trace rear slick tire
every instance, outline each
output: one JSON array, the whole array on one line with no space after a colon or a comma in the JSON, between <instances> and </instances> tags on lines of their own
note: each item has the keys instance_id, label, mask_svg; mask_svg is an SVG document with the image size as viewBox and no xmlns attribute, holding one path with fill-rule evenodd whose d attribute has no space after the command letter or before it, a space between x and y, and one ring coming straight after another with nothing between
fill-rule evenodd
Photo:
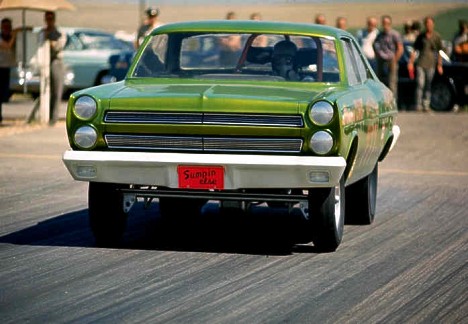
<instances>
[{"instance_id":1,"label":"rear slick tire","mask_svg":"<svg viewBox=\"0 0 468 324\"><path fill-rule=\"evenodd\" d=\"M346 224L355 225L370 225L374 220L376 209L376 203L378 179L378 164L376 164L373 170L369 175L357 182L351 185L346 188Z\"/></svg>"}]
</instances>

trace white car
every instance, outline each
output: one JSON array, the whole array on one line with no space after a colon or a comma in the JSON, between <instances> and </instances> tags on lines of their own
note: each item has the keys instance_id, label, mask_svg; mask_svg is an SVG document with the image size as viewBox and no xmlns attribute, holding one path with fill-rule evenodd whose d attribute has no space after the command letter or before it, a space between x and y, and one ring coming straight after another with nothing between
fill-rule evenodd
<instances>
[{"instance_id":1,"label":"white car","mask_svg":"<svg viewBox=\"0 0 468 324\"><path fill-rule=\"evenodd\" d=\"M132 44L117 38L111 33L99 30L86 28L60 28L61 31L66 34L67 38L66 44L63 53L63 58L65 67L64 72L64 93L69 93L73 91L97 85L103 83L101 79L108 74L110 66L109 59L112 55L133 49ZM25 91L34 95L38 95L39 91L39 69L37 61L38 35L40 28L34 28L27 37L27 65L24 69L21 63L12 71L11 76L10 89L14 92L21 92ZM17 53L22 52L17 47ZM21 41L17 42L21 47Z\"/></svg>"}]
</instances>

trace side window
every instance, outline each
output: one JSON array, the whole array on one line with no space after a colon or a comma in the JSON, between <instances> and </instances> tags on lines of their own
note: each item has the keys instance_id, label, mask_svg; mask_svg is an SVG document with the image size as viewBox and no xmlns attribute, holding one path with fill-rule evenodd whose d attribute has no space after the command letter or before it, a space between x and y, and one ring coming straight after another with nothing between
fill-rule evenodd
<instances>
[{"instance_id":1,"label":"side window","mask_svg":"<svg viewBox=\"0 0 468 324\"><path fill-rule=\"evenodd\" d=\"M136 68L133 76L138 77L155 77L167 74L166 69L166 56L168 40L168 35L164 34L154 36L151 40L147 45L140 59Z\"/></svg>"},{"instance_id":2,"label":"side window","mask_svg":"<svg viewBox=\"0 0 468 324\"><path fill-rule=\"evenodd\" d=\"M354 55L357 65L357 66L361 81L363 84L368 78L369 80L369 75L368 70L363 60L363 58L359 51L356 44L353 41L353 47L352 45Z\"/></svg>"},{"instance_id":3,"label":"side window","mask_svg":"<svg viewBox=\"0 0 468 324\"><path fill-rule=\"evenodd\" d=\"M344 51L344 55L346 68L346 72L349 84L352 85L356 85L360 83L359 77L359 73L356 62L355 63L354 55L351 43L347 39L343 39L341 40Z\"/></svg>"},{"instance_id":4,"label":"side window","mask_svg":"<svg viewBox=\"0 0 468 324\"><path fill-rule=\"evenodd\" d=\"M76 34L70 34L72 35L68 36L66 44L64 48L67 50L72 50L74 51L83 50L83 46L84 47L82 43L79 39Z\"/></svg>"}]
</instances>

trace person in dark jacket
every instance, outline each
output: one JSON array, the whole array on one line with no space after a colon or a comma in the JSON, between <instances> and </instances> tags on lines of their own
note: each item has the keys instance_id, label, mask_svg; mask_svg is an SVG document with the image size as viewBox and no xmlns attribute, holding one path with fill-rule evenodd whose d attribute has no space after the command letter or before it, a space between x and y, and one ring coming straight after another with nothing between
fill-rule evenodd
<instances>
[{"instance_id":1,"label":"person in dark jacket","mask_svg":"<svg viewBox=\"0 0 468 324\"><path fill-rule=\"evenodd\" d=\"M408 64L408 68L409 72L414 71L414 65L416 65L416 75L417 85L415 97L416 101L416 110L421 111L428 111L430 108L431 90L431 86L435 71L436 69L439 74L443 74L442 57L439 52L442 48L442 41L440 36L434 29L435 26L433 17L426 17L424 20L425 29L416 39L414 45L414 50L411 54ZM419 54L416 61L416 53Z\"/></svg>"}]
</instances>

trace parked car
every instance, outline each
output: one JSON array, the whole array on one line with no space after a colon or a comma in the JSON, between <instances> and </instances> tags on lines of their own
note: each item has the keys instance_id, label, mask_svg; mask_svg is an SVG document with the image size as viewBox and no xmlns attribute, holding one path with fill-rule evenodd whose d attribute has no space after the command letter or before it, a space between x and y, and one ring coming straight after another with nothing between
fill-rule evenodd
<instances>
[{"instance_id":1,"label":"parked car","mask_svg":"<svg viewBox=\"0 0 468 324\"><path fill-rule=\"evenodd\" d=\"M66 34L67 40L63 52L63 58L65 67L64 80L65 93L70 93L77 90L101 84L104 82L103 77L107 75L110 69L109 60L110 56L119 52L132 49L132 44L116 38L113 34L94 29L82 28L61 28L60 30ZM40 81L37 57L37 38L40 28L33 28L33 37L29 37L30 41L29 48L30 52L34 53L29 59L26 70L19 66L13 70L10 87L15 92L23 92L25 81L27 92L37 95L39 92L39 85Z\"/></svg>"},{"instance_id":2,"label":"parked car","mask_svg":"<svg viewBox=\"0 0 468 324\"><path fill-rule=\"evenodd\" d=\"M180 221L197 215L208 200L219 200L221 208L236 207L247 210L253 204L267 202L271 208L286 207L303 213L307 238L320 251L334 251L341 242L345 223L371 224L376 212L378 162L383 160L394 145L399 135L399 127L394 124L397 110L391 91L377 79L352 35L344 31L325 26L272 22L228 21L202 21L168 24L156 29L138 51L125 80L76 92L71 95L68 105L67 130L71 149L64 153L63 160L72 176L77 180L89 182L89 210L90 226L98 244L113 245L123 236L128 212L141 196L147 199L158 198L161 217ZM260 36L275 40L263 46L254 45ZM209 39L212 46L199 46Z\"/></svg>"},{"instance_id":3,"label":"parked car","mask_svg":"<svg viewBox=\"0 0 468 324\"><path fill-rule=\"evenodd\" d=\"M124 79L126 75L131 64L135 54L135 50L124 50L119 53L110 56L109 61L110 68L108 73L102 81L102 83L108 83L120 81Z\"/></svg>"},{"instance_id":4,"label":"parked car","mask_svg":"<svg viewBox=\"0 0 468 324\"><path fill-rule=\"evenodd\" d=\"M431 98L431 108L436 111L452 111L455 105L462 106L468 104L468 63L456 62L451 61L448 55L442 52L443 62L443 68L444 72L441 76L436 72L432 83ZM410 57L410 53L414 51L413 47L411 43L404 43L404 53L400 59L399 64L398 97L398 107L402 110L415 110L415 105L416 78L410 78L407 66Z\"/></svg>"}]
</instances>

